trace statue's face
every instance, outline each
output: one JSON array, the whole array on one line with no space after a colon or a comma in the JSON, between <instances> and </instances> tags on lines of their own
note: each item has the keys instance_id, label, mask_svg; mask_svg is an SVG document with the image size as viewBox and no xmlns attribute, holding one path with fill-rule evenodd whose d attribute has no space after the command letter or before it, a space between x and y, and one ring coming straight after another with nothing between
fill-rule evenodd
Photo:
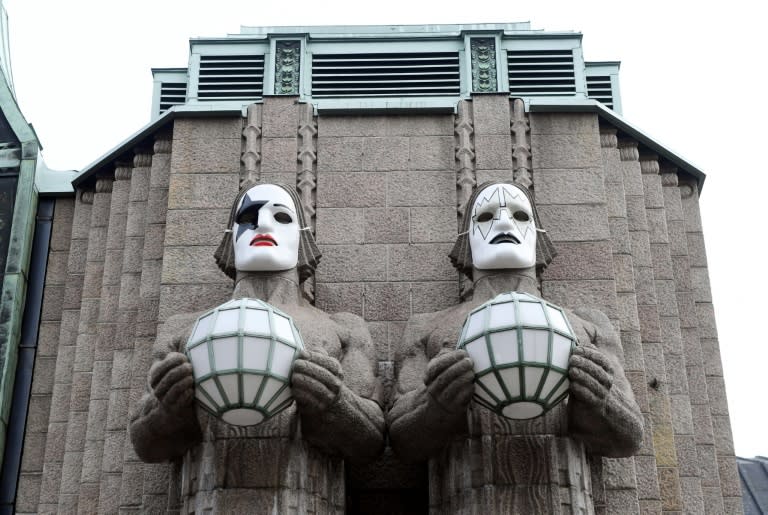
<instances>
[{"instance_id":1,"label":"statue's face","mask_svg":"<svg viewBox=\"0 0 768 515\"><path fill-rule=\"evenodd\" d=\"M280 187L270 184L261 184L249 189L240 201L232 230L236 269L242 271L277 271L286 270L296 267L298 261L299 227L295 204L288 193Z\"/></svg>"},{"instance_id":2,"label":"statue's face","mask_svg":"<svg viewBox=\"0 0 768 515\"><path fill-rule=\"evenodd\" d=\"M531 204L527 197L518 187L507 184L494 184L482 189L472 207L472 217L468 235L472 254L473 267L481 270L494 269L512 269L533 267L536 262L536 231Z\"/></svg>"}]
</instances>

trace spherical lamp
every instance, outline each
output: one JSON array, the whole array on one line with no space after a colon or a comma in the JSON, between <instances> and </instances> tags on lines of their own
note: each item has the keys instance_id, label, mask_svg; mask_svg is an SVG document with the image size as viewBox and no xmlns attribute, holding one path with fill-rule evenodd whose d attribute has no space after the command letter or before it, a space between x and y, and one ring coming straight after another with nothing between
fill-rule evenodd
<instances>
[{"instance_id":1,"label":"spherical lamp","mask_svg":"<svg viewBox=\"0 0 768 515\"><path fill-rule=\"evenodd\" d=\"M475 380L474 400L500 415L512 419L528 419L540 416L564 399L568 393L568 361L577 340L562 308L526 293L511 292L502 294L473 310L466 319L457 347L466 350L474 362Z\"/></svg>"},{"instance_id":2,"label":"spherical lamp","mask_svg":"<svg viewBox=\"0 0 768 515\"><path fill-rule=\"evenodd\" d=\"M272 306L258 299L243 298L225 303L199 317L186 346L186 353L192 365L195 384L195 395L200 405L212 414L233 425L246 426L257 424L273 416L290 405L293 400L290 387L290 375L293 362L303 346L302 339L291 318Z\"/></svg>"}]
</instances>

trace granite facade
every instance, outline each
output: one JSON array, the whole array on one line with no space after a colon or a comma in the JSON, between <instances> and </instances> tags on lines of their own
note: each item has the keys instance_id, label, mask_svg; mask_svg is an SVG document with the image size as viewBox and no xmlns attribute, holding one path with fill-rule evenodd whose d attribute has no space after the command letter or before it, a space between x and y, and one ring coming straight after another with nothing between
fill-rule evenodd
<instances>
[{"instance_id":1,"label":"granite facade","mask_svg":"<svg viewBox=\"0 0 768 515\"><path fill-rule=\"evenodd\" d=\"M392 385L393 362L406 320L414 314L439 310L459 302L463 284L448 258L466 188L487 179L531 179L541 218L560 254L541 277L543 294L552 302L571 307L595 307L605 312L622 337L624 366L646 421L646 439L638 456L624 459L591 459L591 502L596 513L730 513L739 506L740 494L712 311L695 181L589 113L526 113L523 125L506 95L483 95L461 103L456 114L368 115L314 115L292 97L270 97L247 117L181 118L143 143L130 162L120 162L78 191L76 200L62 199L56 203L42 318L17 503L18 513L89 512L115 513L176 512L182 508L186 482L179 465L147 465L138 460L126 436L126 423L142 392L158 325L175 314L203 309L226 300L232 287L211 258L241 179L293 181L309 208L311 223L324 256L308 293L323 310L354 312L367 320L376 348L383 385ZM382 511L397 492L426 488L416 472L354 483L355 495L377 496ZM388 458L354 474L368 479L396 467ZM247 148L260 151L256 166L240 160ZM562 511L577 510L564 492L560 493Z\"/></svg>"}]
</instances>

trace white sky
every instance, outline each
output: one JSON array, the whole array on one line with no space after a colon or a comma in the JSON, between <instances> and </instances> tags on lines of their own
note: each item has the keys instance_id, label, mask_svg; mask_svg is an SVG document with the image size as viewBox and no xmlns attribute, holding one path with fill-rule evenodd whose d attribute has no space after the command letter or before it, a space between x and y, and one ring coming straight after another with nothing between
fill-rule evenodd
<instances>
[{"instance_id":1,"label":"white sky","mask_svg":"<svg viewBox=\"0 0 768 515\"><path fill-rule=\"evenodd\" d=\"M766 200L766 165L759 159L768 109L762 100L765 89L765 17L757 12L760 3L738 0L722 3L647 0L643 2L592 1L452 2L441 0L362 2L327 0L278 2L227 0L204 2L188 0L4 0L10 26L13 71L18 101L25 116L34 126L43 145L45 162L54 169L82 169L149 122L152 82L150 67L186 67L189 37L226 35L239 32L240 25L409 24L531 22L534 29L582 31L586 60L622 60L620 79L624 118L708 174L701 202L708 255L736 452L740 456L768 455L768 441L762 436L768 427L768 412L764 398L768 341L757 321L764 316L762 292L768 290L764 245L759 228L766 218L760 210Z\"/></svg>"}]
</instances>

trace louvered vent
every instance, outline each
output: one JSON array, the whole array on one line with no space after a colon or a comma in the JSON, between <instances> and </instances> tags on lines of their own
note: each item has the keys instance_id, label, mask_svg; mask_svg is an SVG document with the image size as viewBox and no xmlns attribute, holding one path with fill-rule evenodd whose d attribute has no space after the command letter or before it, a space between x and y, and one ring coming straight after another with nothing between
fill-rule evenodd
<instances>
[{"instance_id":1,"label":"louvered vent","mask_svg":"<svg viewBox=\"0 0 768 515\"><path fill-rule=\"evenodd\" d=\"M378 53L356 54L314 54L312 62L312 97L317 98L358 97L404 97L427 96L458 96L460 92L459 52L431 52L429 53Z\"/></svg>"},{"instance_id":2,"label":"louvered vent","mask_svg":"<svg viewBox=\"0 0 768 515\"><path fill-rule=\"evenodd\" d=\"M611 80L611 76L586 76L587 84L588 98L590 98L601 102L611 109L614 108Z\"/></svg>"},{"instance_id":3,"label":"louvered vent","mask_svg":"<svg viewBox=\"0 0 768 515\"><path fill-rule=\"evenodd\" d=\"M200 62L198 88L198 100L253 100L260 99L263 93L264 55L200 55Z\"/></svg>"},{"instance_id":4,"label":"louvered vent","mask_svg":"<svg viewBox=\"0 0 768 515\"><path fill-rule=\"evenodd\" d=\"M507 54L509 85L510 93L514 96L559 96L576 94L576 88L573 52L569 50L536 50L514 51L509 50Z\"/></svg>"},{"instance_id":5,"label":"louvered vent","mask_svg":"<svg viewBox=\"0 0 768 515\"><path fill-rule=\"evenodd\" d=\"M187 86L186 82L162 82L160 88L160 97L159 112L163 113L171 107L177 105L183 105L186 101L186 96Z\"/></svg>"}]
</instances>

